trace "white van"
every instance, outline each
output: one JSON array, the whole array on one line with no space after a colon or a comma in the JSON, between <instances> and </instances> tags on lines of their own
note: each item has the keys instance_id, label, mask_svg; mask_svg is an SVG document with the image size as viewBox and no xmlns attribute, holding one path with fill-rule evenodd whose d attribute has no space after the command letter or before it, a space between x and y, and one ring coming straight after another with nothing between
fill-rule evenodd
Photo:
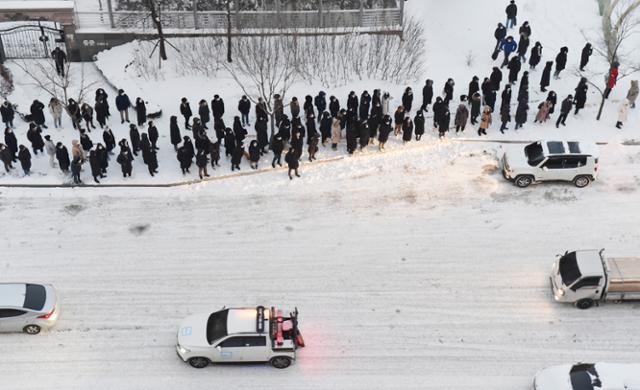
<instances>
[{"instance_id":1,"label":"white van","mask_svg":"<svg viewBox=\"0 0 640 390\"><path fill-rule=\"evenodd\" d=\"M524 188L535 182L550 181L566 181L573 182L575 186L580 188L588 186L590 182L596 180L598 173L598 149L594 143L567 141L538 141L527 145L507 149L502 158L502 169L503 175L506 179L514 182L517 187Z\"/></svg>"}]
</instances>

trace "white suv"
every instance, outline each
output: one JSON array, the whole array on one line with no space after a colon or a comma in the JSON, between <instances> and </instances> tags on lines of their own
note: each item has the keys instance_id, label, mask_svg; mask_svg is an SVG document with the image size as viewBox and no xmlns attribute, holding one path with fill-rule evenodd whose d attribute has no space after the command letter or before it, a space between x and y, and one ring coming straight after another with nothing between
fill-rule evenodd
<instances>
[{"instance_id":1,"label":"white suv","mask_svg":"<svg viewBox=\"0 0 640 390\"><path fill-rule=\"evenodd\" d=\"M41 330L51 328L56 323L59 313L55 291L51 285L4 283L0 283L0 332L24 332L30 334L38 334Z\"/></svg>"},{"instance_id":2,"label":"white suv","mask_svg":"<svg viewBox=\"0 0 640 390\"><path fill-rule=\"evenodd\" d=\"M282 310L259 306L255 308L224 308L218 312L193 315L185 319L179 329L176 350L181 359L196 368L203 368L212 363L230 363L269 362L273 367L282 369L289 366L296 356L296 349L304 346L304 341L298 329L298 309L284 316Z\"/></svg>"},{"instance_id":3,"label":"white suv","mask_svg":"<svg viewBox=\"0 0 640 390\"><path fill-rule=\"evenodd\" d=\"M522 147L510 148L506 150L502 158L502 169L503 175L506 179L514 182L516 186L524 188L535 182L550 181L568 181L580 188L588 186L592 180L596 180L598 172L598 153L597 146L592 143L565 141L538 141Z\"/></svg>"}]
</instances>

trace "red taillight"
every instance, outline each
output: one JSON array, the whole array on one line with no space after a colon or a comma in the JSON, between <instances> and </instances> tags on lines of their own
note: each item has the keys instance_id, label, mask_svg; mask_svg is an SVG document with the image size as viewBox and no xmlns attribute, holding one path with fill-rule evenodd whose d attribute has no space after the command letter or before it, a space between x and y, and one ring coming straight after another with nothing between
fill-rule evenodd
<instances>
[{"instance_id":1,"label":"red taillight","mask_svg":"<svg viewBox=\"0 0 640 390\"><path fill-rule=\"evenodd\" d=\"M38 316L37 318L44 319L49 319L53 314L55 310L55 306L49 313Z\"/></svg>"}]
</instances>

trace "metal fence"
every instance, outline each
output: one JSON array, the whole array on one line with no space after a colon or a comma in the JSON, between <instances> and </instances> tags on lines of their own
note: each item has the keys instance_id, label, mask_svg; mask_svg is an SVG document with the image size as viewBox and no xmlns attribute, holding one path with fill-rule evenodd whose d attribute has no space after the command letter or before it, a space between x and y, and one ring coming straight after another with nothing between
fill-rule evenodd
<instances>
[{"instance_id":1,"label":"metal fence","mask_svg":"<svg viewBox=\"0 0 640 390\"><path fill-rule=\"evenodd\" d=\"M290 11L286 10L268 11L232 11L231 16L232 29L278 29L329 28L361 28L373 30L389 28L400 29L403 23L403 1L398 8L391 8L344 10L327 9L308 11ZM76 27L80 29L94 29L99 28L133 30L143 30L154 29L149 12L141 11L108 11L76 12ZM160 16L163 28L174 29L203 29L222 30L227 28L227 13L219 11L161 11Z\"/></svg>"},{"instance_id":2,"label":"metal fence","mask_svg":"<svg viewBox=\"0 0 640 390\"><path fill-rule=\"evenodd\" d=\"M27 58L31 59L44 58L50 58L52 50L56 47L60 47L65 50L64 37L62 27L57 23L52 27L39 24L33 24L33 22L26 22L22 25L18 25L7 29L0 30L0 63L7 59Z\"/></svg>"}]
</instances>

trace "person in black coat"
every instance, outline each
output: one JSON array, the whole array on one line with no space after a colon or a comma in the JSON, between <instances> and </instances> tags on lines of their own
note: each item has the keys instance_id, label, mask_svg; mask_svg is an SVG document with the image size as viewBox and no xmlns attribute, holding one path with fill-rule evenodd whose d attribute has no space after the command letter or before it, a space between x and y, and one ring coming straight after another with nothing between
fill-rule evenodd
<instances>
[{"instance_id":1,"label":"person in black coat","mask_svg":"<svg viewBox=\"0 0 640 390\"><path fill-rule=\"evenodd\" d=\"M1 106L0 104L0 115L5 126L13 128L14 127L13 122L13 120L15 116L15 111L11 103L7 100L5 100Z\"/></svg>"},{"instance_id":2,"label":"person in black coat","mask_svg":"<svg viewBox=\"0 0 640 390\"><path fill-rule=\"evenodd\" d=\"M17 162L18 143L15 134L11 128L7 126L4 133L4 139L7 149L11 156L11 160L14 162Z\"/></svg>"},{"instance_id":3,"label":"person in black coat","mask_svg":"<svg viewBox=\"0 0 640 390\"><path fill-rule=\"evenodd\" d=\"M242 125L244 126L248 126L250 122L249 121L249 116L251 108L251 102L247 97L246 95L243 95L238 104L238 110L241 114Z\"/></svg>"},{"instance_id":4,"label":"person in black coat","mask_svg":"<svg viewBox=\"0 0 640 390\"><path fill-rule=\"evenodd\" d=\"M316 129L315 116L316 115L312 115L307 118L306 124L307 128L307 146L311 140L311 138L318 135L318 133Z\"/></svg>"},{"instance_id":5,"label":"person in black coat","mask_svg":"<svg viewBox=\"0 0 640 390\"><path fill-rule=\"evenodd\" d=\"M83 161L78 155L77 157L75 157L71 163L71 170L73 181L76 185L82 184L80 177Z\"/></svg>"},{"instance_id":6,"label":"person in black coat","mask_svg":"<svg viewBox=\"0 0 640 390\"><path fill-rule=\"evenodd\" d=\"M276 134L273 138L271 148L274 155L272 162L272 167L275 168L276 161L279 166L282 166L281 161L281 155L284 149L284 142L281 135L280 134Z\"/></svg>"},{"instance_id":7,"label":"person in black coat","mask_svg":"<svg viewBox=\"0 0 640 390\"><path fill-rule=\"evenodd\" d=\"M410 117L406 117L403 122L402 129L402 138L404 143L410 142L413 136L414 125Z\"/></svg>"},{"instance_id":8,"label":"person in black coat","mask_svg":"<svg viewBox=\"0 0 640 390\"><path fill-rule=\"evenodd\" d=\"M436 101L433 105L433 125L434 129L438 127L438 125L440 118L446 107L441 97L436 97Z\"/></svg>"},{"instance_id":9,"label":"person in black coat","mask_svg":"<svg viewBox=\"0 0 640 390\"><path fill-rule=\"evenodd\" d=\"M108 95L104 90L103 88L97 88L95 94L95 101L97 104L100 100L104 103L106 118L110 117L109 105L108 100Z\"/></svg>"},{"instance_id":10,"label":"person in black coat","mask_svg":"<svg viewBox=\"0 0 640 390\"><path fill-rule=\"evenodd\" d=\"M370 131L367 118L359 121L358 126L359 142L360 150L364 149L368 146L370 137Z\"/></svg>"},{"instance_id":11,"label":"person in black coat","mask_svg":"<svg viewBox=\"0 0 640 390\"><path fill-rule=\"evenodd\" d=\"M322 113L324 113L327 107L326 94L324 91L320 91L316 97L314 99L314 104L316 107L319 115L318 118L320 122L322 118Z\"/></svg>"},{"instance_id":12,"label":"person in black coat","mask_svg":"<svg viewBox=\"0 0 640 390\"><path fill-rule=\"evenodd\" d=\"M231 156L236 145L236 138L233 132L229 127L225 131L224 144L225 142L225 156Z\"/></svg>"},{"instance_id":13,"label":"person in black coat","mask_svg":"<svg viewBox=\"0 0 640 390\"><path fill-rule=\"evenodd\" d=\"M491 112L494 112L495 110L495 104L497 99L497 95L496 91L492 90L485 98L485 104L491 108Z\"/></svg>"},{"instance_id":14,"label":"person in black coat","mask_svg":"<svg viewBox=\"0 0 640 390\"><path fill-rule=\"evenodd\" d=\"M90 133L92 127L94 129L96 128L93 122L93 109L89 104L85 103L83 103L80 110L82 120L83 119L84 119L87 129Z\"/></svg>"},{"instance_id":15,"label":"person in black coat","mask_svg":"<svg viewBox=\"0 0 640 390\"><path fill-rule=\"evenodd\" d=\"M433 93L433 80L428 79L427 81L426 79L425 85L422 92L423 96L423 103L421 109L428 112L428 106L432 103Z\"/></svg>"},{"instance_id":16,"label":"person in black coat","mask_svg":"<svg viewBox=\"0 0 640 390\"><path fill-rule=\"evenodd\" d=\"M553 62L552 61L548 61L545 66L544 71L543 71L540 83L541 91L546 93L547 89L546 89L550 84L551 71L553 66Z\"/></svg>"},{"instance_id":17,"label":"person in black coat","mask_svg":"<svg viewBox=\"0 0 640 390\"><path fill-rule=\"evenodd\" d=\"M36 124L44 128L48 128L45 124L45 118L43 110L45 107L43 103L38 100L34 100L30 108L30 111L32 119L31 120Z\"/></svg>"},{"instance_id":18,"label":"person in black coat","mask_svg":"<svg viewBox=\"0 0 640 390\"><path fill-rule=\"evenodd\" d=\"M57 47L52 51L51 56L53 58L55 65L57 74L62 77L66 76L65 75L65 64L67 61L67 57L65 52L60 49L60 47Z\"/></svg>"},{"instance_id":19,"label":"person in black coat","mask_svg":"<svg viewBox=\"0 0 640 390\"><path fill-rule=\"evenodd\" d=\"M5 145L0 143L0 161L2 161L5 169L6 173L9 173L11 169L13 169L12 163L12 159L11 154L9 150Z\"/></svg>"},{"instance_id":20,"label":"person in black coat","mask_svg":"<svg viewBox=\"0 0 640 390\"><path fill-rule=\"evenodd\" d=\"M202 98L199 102L198 107L198 111L200 122L203 127L203 128L208 129L207 124L210 120L210 110L207 101L203 99Z\"/></svg>"},{"instance_id":21,"label":"person in black coat","mask_svg":"<svg viewBox=\"0 0 640 390\"><path fill-rule=\"evenodd\" d=\"M515 5L515 0L510 0L510 4L506 7L505 11L507 18L506 28L512 28L516 26L517 24L517 15L518 9L516 3Z\"/></svg>"},{"instance_id":22,"label":"person in black coat","mask_svg":"<svg viewBox=\"0 0 640 390\"><path fill-rule=\"evenodd\" d=\"M340 104L338 99L334 96L330 96L329 110L332 117L337 117L340 111Z\"/></svg>"},{"instance_id":23,"label":"person in black coat","mask_svg":"<svg viewBox=\"0 0 640 390\"><path fill-rule=\"evenodd\" d=\"M517 49L518 57L522 63L526 63L526 56L530 43L530 41L528 37L521 34Z\"/></svg>"},{"instance_id":24,"label":"person in black coat","mask_svg":"<svg viewBox=\"0 0 640 390\"><path fill-rule=\"evenodd\" d=\"M582 51L581 56L580 67L580 71L584 71L584 67L588 64L591 54L592 56L593 50L592 46L590 43L586 43L586 44Z\"/></svg>"},{"instance_id":25,"label":"person in black coat","mask_svg":"<svg viewBox=\"0 0 640 390\"><path fill-rule=\"evenodd\" d=\"M386 143L388 141L389 135L393 130L392 123L392 119L390 115L385 115L382 119L378 134L379 150L383 150Z\"/></svg>"},{"instance_id":26,"label":"person in black coat","mask_svg":"<svg viewBox=\"0 0 640 390\"><path fill-rule=\"evenodd\" d=\"M18 158L19 161L24 172L25 176L27 176L30 174L31 164L31 155L28 149L23 145L19 145Z\"/></svg>"},{"instance_id":27,"label":"person in black coat","mask_svg":"<svg viewBox=\"0 0 640 390\"><path fill-rule=\"evenodd\" d=\"M119 89L118 94L115 99L116 107L120 113L121 117L121 123L125 122L129 123L129 117L128 110L131 106L131 102L127 94L125 94L123 89Z\"/></svg>"},{"instance_id":28,"label":"person in black coat","mask_svg":"<svg viewBox=\"0 0 640 390\"><path fill-rule=\"evenodd\" d=\"M415 135L416 141L420 141L422 136L424 135L425 129L425 119L422 111L418 110L415 116L414 121Z\"/></svg>"},{"instance_id":29,"label":"person in black coat","mask_svg":"<svg viewBox=\"0 0 640 390\"><path fill-rule=\"evenodd\" d=\"M96 115L96 119L98 122L101 128L105 128L103 127L106 126L107 113L108 111L108 106L105 99L101 97L100 97L96 100L95 104L94 109Z\"/></svg>"},{"instance_id":30,"label":"person in black coat","mask_svg":"<svg viewBox=\"0 0 640 390\"><path fill-rule=\"evenodd\" d=\"M175 116L171 116L170 119L170 138L171 144L174 146L174 150L178 151L177 150L178 146L176 145L180 144L181 140L181 135L179 127L178 128L177 117Z\"/></svg>"},{"instance_id":31,"label":"person in black coat","mask_svg":"<svg viewBox=\"0 0 640 390\"><path fill-rule=\"evenodd\" d=\"M315 113L313 104L313 100L312 96L308 95L305 96L305 101L303 105L303 109L305 114L305 118L307 118L311 115L313 114L315 119Z\"/></svg>"},{"instance_id":32,"label":"person in black coat","mask_svg":"<svg viewBox=\"0 0 640 390\"><path fill-rule=\"evenodd\" d=\"M358 98L354 91L350 91L350 92L347 99L347 110L352 110L355 114L357 111L359 106L358 102Z\"/></svg>"},{"instance_id":33,"label":"person in black coat","mask_svg":"<svg viewBox=\"0 0 640 390\"><path fill-rule=\"evenodd\" d=\"M468 92L467 96L470 97L474 95L475 93L480 91L479 80L480 79L476 76L473 76L472 81L469 83Z\"/></svg>"},{"instance_id":34,"label":"person in black coat","mask_svg":"<svg viewBox=\"0 0 640 390\"><path fill-rule=\"evenodd\" d=\"M265 147L266 149L269 143L268 142L268 124L265 117L257 118L255 125L256 135L258 145L262 154L266 153Z\"/></svg>"},{"instance_id":35,"label":"person in black coat","mask_svg":"<svg viewBox=\"0 0 640 390\"><path fill-rule=\"evenodd\" d=\"M144 165L145 163L151 176L157 173L158 164L157 157L155 150L153 149L146 133L142 133L141 138L141 147Z\"/></svg>"},{"instance_id":36,"label":"person in black coat","mask_svg":"<svg viewBox=\"0 0 640 390\"><path fill-rule=\"evenodd\" d=\"M99 163L100 167L101 173L100 177L102 178L106 177L107 170L108 166L108 159L109 161L108 153L105 147L100 143L98 143L96 147L96 150Z\"/></svg>"},{"instance_id":37,"label":"person in black coat","mask_svg":"<svg viewBox=\"0 0 640 390\"><path fill-rule=\"evenodd\" d=\"M301 157L304 143L303 141L304 137L303 130L301 125L297 125L292 132L291 145L291 146L295 151L299 159Z\"/></svg>"},{"instance_id":38,"label":"person in black coat","mask_svg":"<svg viewBox=\"0 0 640 390\"><path fill-rule=\"evenodd\" d=\"M449 131L451 114L450 113L449 109L445 106L444 110L441 115L440 115L438 124L439 138L443 138L445 135L445 133Z\"/></svg>"},{"instance_id":39,"label":"person in black coat","mask_svg":"<svg viewBox=\"0 0 640 390\"><path fill-rule=\"evenodd\" d=\"M500 85L503 77L502 72L499 67L493 67L493 68L492 72L490 76L491 88L494 92L500 90Z\"/></svg>"},{"instance_id":40,"label":"person in black coat","mask_svg":"<svg viewBox=\"0 0 640 390\"><path fill-rule=\"evenodd\" d=\"M489 95L492 90L493 87L491 82L489 78L485 77L482 84L481 85L481 89L483 101L484 103L486 95Z\"/></svg>"},{"instance_id":41,"label":"person in black coat","mask_svg":"<svg viewBox=\"0 0 640 390\"><path fill-rule=\"evenodd\" d=\"M515 121L516 122L515 127L516 130L520 128L522 128L523 124L527 122L527 118L529 107L527 100L521 99L523 100L519 100L518 105L516 110Z\"/></svg>"},{"instance_id":42,"label":"person in black coat","mask_svg":"<svg viewBox=\"0 0 640 390\"><path fill-rule=\"evenodd\" d=\"M409 114L412 108L413 98L413 93L411 88L407 87L402 97L402 103L406 113Z\"/></svg>"},{"instance_id":43,"label":"person in black coat","mask_svg":"<svg viewBox=\"0 0 640 390\"><path fill-rule=\"evenodd\" d=\"M511 103L512 94L511 85L507 84L502 92L501 97L501 105L510 105Z\"/></svg>"},{"instance_id":44,"label":"person in black coat","mask_svg":"<svg viewBox=\"0 0 640 390\"><path fill-rule=\"evenodd\" d=\"M567 61L568 47L562 47L559 54L556 57L556 67L554 75L555 79L559 79L560 74L566 67Z\"/></svg>"},{"instance_id":45,"label":"person in black coat","mask_svg":"<svg viewBox=\"0 0 640 390\"><path fill-rule=\"evenodd\" d=\"M211 147L209 152L211 157L211 165L214 170L216 168L216 166L220 166L219 162L220 158L220 140L211 143Z\"/></svg>"},{"instance_id":46,"label":"person in black coat","mask_svg":"<svg viewBox=\"0 0 640 390\"><path fill-rule=\"evenodd\" d=\"M315 156L318 150L319 138L318 134L316 132L316 134L309 138L308 139L308 158L310 162L312 162L317 159L316 158Z\"/></svg>"},{"instance_id":47,"label":"person in black coat","mask_svg":"<svg viewBox=\"0 0 640 390\"><path fill-rule=\"evenodd\" d=\"M223 116L225 111L224 102L222 98L218 95L216 94L213 99L211 103L211 110L215 119L222 119Z\"/></svg>"},{"instance_id":48,"label":"person in black coat","mask_svg":"<svg viewBox=\"0 0 640 390\"><path fill-rule=\"evenodd\" d=\"M43 152L44 150L44 141L42 137L42 131L40 127L33 123L30 123L29 128L27 132L27 138L31 143L34 154L37 155L38 151Z\"/></svg>"},{"instance_id":49,"label":"person in black coat","mask_svg":"<svg viewBox=\"0 0 640 390\"><path fill-rule=\"evenodd\" d=\"M299 172L298 174L299 163L298 158L299 158L296 152L293 148L290 148L285 157L285 160L288 166L288 175L291 181L292 179L293 181L292 172L292 171L295 172L296 177L300 177Z\"/></svg>"},{"instance_id":50,"label":"person in black coat","mask_svg":"<svg viewBox=\"0 0 640 390\"><path fill-rule=\"evenodd\" d=\"M244 127L242 125L240 121L240 118L236 116L234 119L233 130L235 136L236 144L237 145L239 145L243 143L248 133Z\"/></svg>"},{"instance_id":51,"label":"person in black coat","mask_svg":"<svg viewBox=\"0 0 640 390\"><path fill-rule=\"evenodd\" d=\"M60 169L64 173L68 173L70 166L70 161L68 151L66 147L61 142L56 143L56 158L59 164Z\"/></svg>"},{"instance_id":52,"label":"person in black coat","mask_svg":"<svg viewBox=\"0 0 640 390\"><path fill-rule=\"evenodd\" d=\"M80 129L81 127L82 116L80 108L77 102L73 98L69 98L66 110L68 113L72 122L74 129Z\"/></svg>"},{"instance_id":53,"label":"person in black coat","mask_svg":"<svg viewBox=\"0 0 640 390\"><path fill-rule=\"evenodd\" d=\"M93 143L92 141L84 129L80 129L80 142L85 158L88 156L89 152L93 147Z\"/></svg>"},{"instance_id":54,"label":"person in black coat","mask_svg":"<svg viewBox=\"0 0 640 390\"><path fill-rule=\"evenodd\" d=\"M248 149L250 165L251 169L258 169L258 164L260 157L262 154L262 152L256 140L252 140L250 144Z\"/></svg>"},{"instance_id":55,"label":"person in black coat","mask_svg":"<svg viewBox=\"0 0 640 390\"><path fill-rule=\"evenodd\" d=\"M99 176L102 176L101 172L102 172L100 163L98 155L98 153L96 150L92 150L89 155L89 161L91 172L92 175L95 182L99 184L100 182L98 179Z\"/></svg>"},{"instance_id":56,"label":"person in black coat","mask_svg":"<svg viewBox=\"0 0 640 390\"><path fill-rule=\"evenodd\" d=\"M208 160L207 153L203 150L199 150L196 156L196 165L199 169L199 177L201 180L205 177L209 177L210 176L207 171Z\"/></svg>"},{"instance_id":57,"label":"person in black coat","mask_svg":"<svg viewBox=\"0 0 640 390\"><path fill-rule=\"evenodd\" d=\"M127 149L123 149L118 156L116 161L121 165L121 169L124 177L126 178L127 176L131 177L132 171L132 164L133 158Z\"/></svg>"},{"instance_id":58,"label":"person in black coat","mask_svg":"<svg viewBox=\"0 0 640 390\"><path fill-rule=\"evenodd\" d=\"M370 140L369 142L373 144L377 134L381 119L383 118L382 108L379 102L376 102L372 108L371 115L368 120ZM421 111L423 110L418 110Z\"/></svg>"},{"instance_id":59,"label":"person in black coat","mask_svg":"<svg viewBox=\"0 0 640 390\"><path fill-rule=\"evenodd\" d=\"M536 42L534 46L531 50L529 61L530 68L531 70L535 70L536 66L541 62L543 48L540 42Z\"/></svg>"},{"instance_id":60,"label":"person in black coat","mask_svg":"<svg viewBox=\"0 0 640 390\"><path fill-rule=\"evenodd\" d=\"M186 130L191 128L189 121L193 114L188 101L184 96L181 100L180 109L180 111L185 120L185 126Z\"/></svg>"},{"instance_id":61,"label":"person in black coat","mask_svg":"<svg viewBox=\"0 0 640 390\"><path fill-rule=\"evenodd\" d=\"M523 36L527 38L530 38L532 31L530 25L528 21L525 21L521 27L519 29L519 35Z\"/></svg>"},{"instance_id":62,"label":"person in black coat","mask_svg":"<svg viewBox=\"0 0 640 390\"><path fill-rule=\"evenodd\" d=\"M235 169L240 170L240 164L244 155L244 148L241 144L237 144L232 153L231 160L231 170L234 171Z\"/></svg>"},{"instance_id":63,"label":"person in black coat","mask_svg":"<svg viewBox=\"0 0 640 390\"><path fill-rule=\"evenodd\" d=\"M134 156L137 156L137 152L141 150L140 141L141 143L139 130L135 124L130 124L130 139L132 148L132 152Z\"/></svg>"},{"instance_id":64,"label":"person in black coat","mask_svg":"<svg viewBox=\"0 0 640 390\"><path fill-rule=\"evenodd\" d=\"M190 173L189 170L192 164L193 156L184 145L177 148L177 158L180 163L180 165L183 175Z\"/></svg>"},{"instance_id":65,"label":"person in black coat","mask_svg":"<svg viewBox=\"0 0 640 390\"><path fill-rule=\"evenodd\" d=\"M575 111L574 115L577 115L579 111L585 107L587 96L588 87L586 78L582 77L578 85L575 90Z\"/></svg>"},{"instance_id":66,"label":"person in black coat","mask_svg":"<svg viewBox=\"0 0 640 390\"><path fill-rule=\"evenodd\" d=\"M503 99L503 103L501 104L500 113L501 120L502 124L500 128L500 132L504 135L504 130L508 130L507 124L511 121L511 111L510 104L506 103Z\"/></svg>"},{"instance_id":67,"label":"person in black coat","mask_svg":"<svg viewBox=\"0 0 640 390\"><path fill-rule=\"evenodd\" d=\"M515 83L518 79L518 75L521 69L521 64L520 59L516 56L514 56L510 61L508 65L509 72L508 79L509 83L511 84L515 84Z\"/></svg>"},{"instance_id":68,"label":"person in black coat","mask_svg":"<svg viewBox=\"0 0 640 390\"><path fill-rule=\"evenodd\" d=\"M502 23L498 23L496 30L494 32L494 38L495 38L497 42L496 43L495 50L497 50L500 44L506 37L507 33L507 29Z\"/></svg>"},{"instance_id":69,"label":"person in black coat","mask_svg":"<svg viewBox=\"0 0 640 390\"><path fill-rule=\"evenodd\" d=\"M567 95L569 96L565 99L564 99L561 105L560 114L556 123L556 128L559 128L560 124L561 124L566 127L566 120L573 107L573 102L574 100L572 95Z\"/></svg>"},{"instance_id":70,"label":"person in black coat","mask_svg":"<svg viewBox=\"0 0 640 390\"><path fill-rule=\"evenodd\" d=\"M477 118L480 114L480 110L482 101L480 94L477 92L470 98L471 104L471 109L470 120L472 125L476 125L477 123Z\"/></svg>"},{"instance_id":71,"label":"person in black coat","mask_svg":"<svg viewBox=\"0 0 640 390\"><path fill-rule=\"evenodd\" d=\"M321 140L323 146L325 146L327 140L331 139L331 135L332 117L328 111L324 111L321 118L320 122L320 126Z\"/></svg>"},{"instance_id":72,"label":"person in black coat","mask_svg":"<svg viewBox=\"0 0 640 390\"><path fill-rule=\"evenodd\" d=\"M529 75L528 71L524 71L522 76L521 78L518 95L517 100L519 101L524 100L528 102L529 100L529 94L528 90L529 82Z\"/></svg>"},{"instance_id":73,"label":"person in black coat","mask_svg":"<svg viewBox=\"0 0 640 390\"><path fill-rule=\"evenodd\" d=\"M359 113L359 119L364 120L368 119L371 103L371 97L368 92L368 91L365 90L362 94L360 98Z\"/></svg>"},{"instance_id":74,"label":"person in black coat","mask_svg":"<svg viewBox=\"0 0 640 390\"><path fill-rule=\"evenodd\" d=\"M546 99L546 101L548 101L550 103L549 114L553 114L555 112L555 108L557 104L557 95L554 91L550 91Z\"/></svg>"},{"instance_id":75,"label":"person in black coat","mask_svg":"<svg viewBox=\"0 0 640 390\"><path fill-rule=\"evenodd\" d=\"M445 84L443 90L444 95L444 99L443 100L445 105L448 107L449 103L453 98L455 82L454 83L453 79L449 78Z\"/></svg>"},{"instance_id":76,"label":"person in black coat","mask_svg":"<svg viewBox=\"0 0 640 390\"><path fill-rule=\"evenodd\" d=\"M146 122L147 112L146 105L143 99L139 97L136 100L135 108L137 116L137 122L138 126L143 126Z\"/></svg>"},{"instance_id":77,"label":"person in black coat","mask_svg":"<svg viewBox=\"0 0 640 390\"><path fill-rule=\"evenodd\" d=\"M291 122L289 119L287 115L283 115L282 119L279 126L278 133L281 137L283 141L288 142L291 136Z\"/></svg>"},{"instance_id":78,"label":"person in black coat","mask_svg":"<svg viewBox=\"0 0 640 390\"><path fill-rule=\"evenodd\" d=\"M106 149L109 154L110 154L114 153L111 151L115 148L116 144L115 138L110 128L108 128L108 127L104 129L103 134L103 140L105 144Z\"/></svg>"},{"instance_id":79,"label":"person in black coat","mask_svg":"<svg viewBox=\"0 0 640 390\"><path fill-rule=\"evenodd\" d=\"M153 122L154 121L149 121L148 124L148 134L152 149L156 150L160 150L157 146L157 142L159 138L159 133L157 128Z\"/></svg>"}]
</instances>

